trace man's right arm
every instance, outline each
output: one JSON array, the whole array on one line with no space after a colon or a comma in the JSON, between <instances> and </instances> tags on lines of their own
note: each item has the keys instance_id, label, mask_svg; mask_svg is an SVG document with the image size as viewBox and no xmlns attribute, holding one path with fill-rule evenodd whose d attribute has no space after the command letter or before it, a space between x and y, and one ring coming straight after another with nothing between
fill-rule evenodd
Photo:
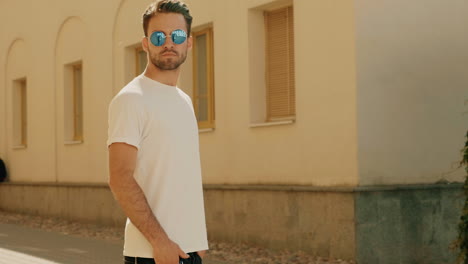
<instances>
[{"instance_id":1,"label":"man's right arm","mask_svg":"<svg viewBox=\"0 0 468 264\"><path fill-rule=\"evenodd\" d=\"M141 188L135 180L133 175L136 165L137 153L138 151L136 147L123 143L114 143L109 146L109 167L110 173L109 184L111 191L126 215L151 244L153 248L153 253L157 264L178 264L179 256L184 258L189 257L179 247L178 245L171 241L154 215Z\"/></svg>"}]
</instances>

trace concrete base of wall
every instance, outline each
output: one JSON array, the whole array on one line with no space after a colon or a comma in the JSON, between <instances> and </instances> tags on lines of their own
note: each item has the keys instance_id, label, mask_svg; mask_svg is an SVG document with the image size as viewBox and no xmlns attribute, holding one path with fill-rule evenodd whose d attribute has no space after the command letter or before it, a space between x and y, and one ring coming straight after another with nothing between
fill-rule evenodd
<instances>
[{"instance_id":1,"label":"concrete base of wall","mask_svg":"<svg viewBox=\"0 0 468 264\"><path fill-rule=\"evenodd\" d=\"M449 251L448 246L456 237L457 225L464 200L461 183L450 185L438 185L403 187L320 188L287 186L235 186L205 185L205 196L206 218L209 238L220 241L245 242L276 249L302 250L320 256L357 260L359 264L452 263L456 254ZM2 183L0 187L0 210L58 217L71 220L124 227L125 217L106 185L40 184Z\"/></svg>"},{"instance_id":2,"label":"concrete base of wall","mask_svg":"<svg viewBox=\"0 0 468 264\"><path fill-rule=\"evenodd\" d=\"M115 201L109 188L105 185L93 185L89 184L85 185L74 184L20 183L0 183L0 210L46 216L58 217L63 219L84 222L91 222L104 225L119 226L124 226L125 220L126 219L121 209Z\"/></svg>"},{"instance_id":3,"label":"concrete base of wall","mask_svg":"<svg viewBox=\"0 0 468 264\"><path fill-rule=\"evenodd\" d=\"M347 259L355 259L354 204L353 193L347 192L307 190L300 188L261 186L216 188L207 186L205 193L205 200L207 215L207 223L210 237L220 241L247 242L276 249L302 250L316 255L325 257L332 256Z\"/></svg>"}]
</instances>

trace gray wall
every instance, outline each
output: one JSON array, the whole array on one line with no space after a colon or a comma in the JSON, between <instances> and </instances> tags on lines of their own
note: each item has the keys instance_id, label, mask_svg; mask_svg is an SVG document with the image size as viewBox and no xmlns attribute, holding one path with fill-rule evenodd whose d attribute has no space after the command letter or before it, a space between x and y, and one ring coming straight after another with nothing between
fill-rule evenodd
<instances>
[{"instance_id":1,"label":"gray wall","mask_svg":"<svg viewBox=\"0 0 468 264\"><path fill-rule=\"evenodd\" d=\"M452 184L415 186L402 188L364 188L356 193L355 200L357 263L362 264L411 264L415 263L434 264L454 264L458 252L449 250L449 246L454 242L457 236L457 227L463 207L464 198L462 184Z\"/></svg>"},{"instance_id":2,"label":"gray wall","mask_svg":"<svg viewBox=\"0 0 468 264\"><path fill-rule=\"evenodd\" d=\"M462 169L457 169L458 162L461 158L460 152L465 140L464 136L468 127L468 108L464 103L468 98L468 4L467 0L416 0L412 1L400 0L356 0L356 26L358 98L358 134L360 185L431 183L444 179L448 181L461 181L464 174Z\"/></svg>"}]
</instances>

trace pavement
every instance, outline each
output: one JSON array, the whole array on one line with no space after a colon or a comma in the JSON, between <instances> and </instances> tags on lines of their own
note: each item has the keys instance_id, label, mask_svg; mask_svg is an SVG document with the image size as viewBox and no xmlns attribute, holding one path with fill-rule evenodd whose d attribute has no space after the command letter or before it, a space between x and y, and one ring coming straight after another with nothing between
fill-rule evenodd
<instances>
[{"instance_id":1,"label":"pavement","mask_svg":"<svg viewBox=\"0 0 468 264\"><path fill-rule=\"evenodd\" d=\"M0 264L87 264L123 264L122 250L123 246L121 242L112 242L96 239L79 237L52 232L11 224L0 224ZM204 264L223 264L209 259L203 259Z\"/></svg>"}]
</instances>

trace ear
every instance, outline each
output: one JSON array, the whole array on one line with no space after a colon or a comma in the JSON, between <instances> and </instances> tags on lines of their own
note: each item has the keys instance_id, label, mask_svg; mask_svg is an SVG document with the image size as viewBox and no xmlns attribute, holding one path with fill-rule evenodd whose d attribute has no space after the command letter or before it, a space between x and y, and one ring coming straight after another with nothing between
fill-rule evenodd
<instances>
[{"instance_id":1,"label":"ear","mask_svg":"<svg viewBox=\"0 0 468 264\"><path fill-rule=\"evenodd\" d=\"M192 49L193 43L193 39L191 34L187 40L187 49L190 50Z\"/></svg>"},{"instance_id":2,"label":"ear","mask_svg":"<svg viewBox=\"0 0 468 264\"><path fill-rule=\"evenodd\" d=\"M148 39L147 37L143 37L142 40L142 47L144 51L148 53L148 46L149 44Z\"/></svg>"}]
</instances>

